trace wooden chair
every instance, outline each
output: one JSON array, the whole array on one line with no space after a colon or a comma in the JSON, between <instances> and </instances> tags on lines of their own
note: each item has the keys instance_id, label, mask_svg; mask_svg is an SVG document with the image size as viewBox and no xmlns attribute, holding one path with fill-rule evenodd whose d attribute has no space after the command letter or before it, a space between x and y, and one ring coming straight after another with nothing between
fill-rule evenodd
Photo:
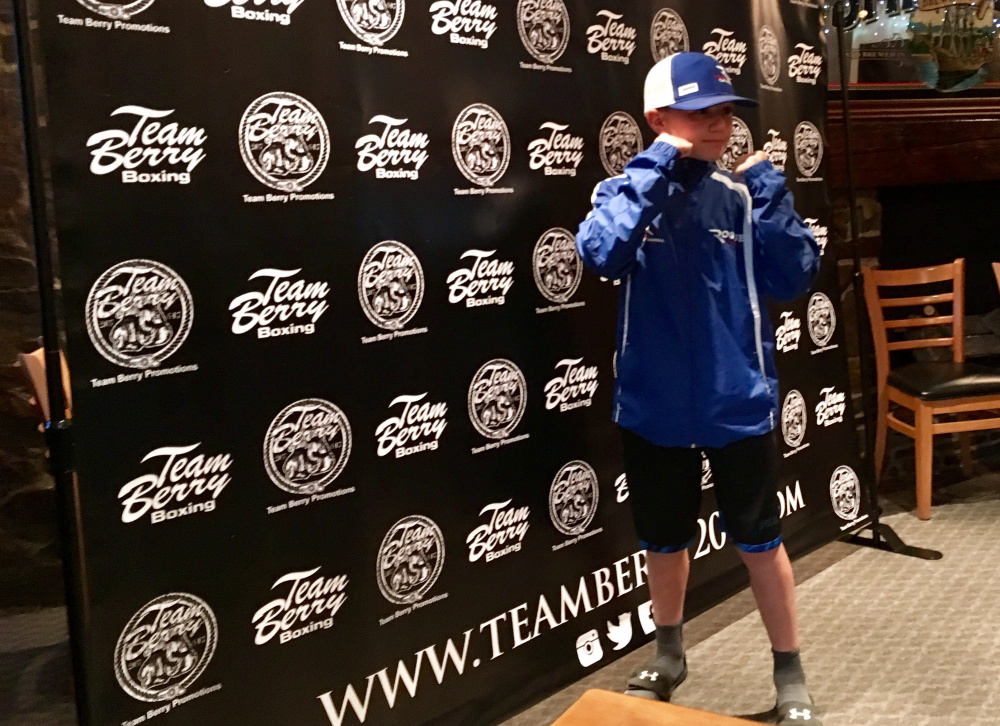
<instances>
[{"instance_id":1,"label":"wooden chair","mask_svg":"<svg viewBox=\"0 0 1000 726\"><path fill-rule=\"evenodd\" d=\"M881 475L885 454L888 427L915 440L917 515L922 520L930 519L933 461L933 438L934 434L959 433L1000 428L1000 419L995 412L1000 406L1000 371L965 362L963 345L964 277L964 259L957 259L954 263L926 268L886 271L869 268L864 270L865 295L876 352L878 400L875 461L877 476ZM891 351L941 347L952 348L952 360L943 362L917 362L891 371L890 356ZM952 282L950 292L911 297L880 297L880 288L912 286ZM888 332L930 327L949 326L952 332L948 336L890 341ZM890 411L890 403L907 409L913 414L913 424L906 423ZM907 308L918 308L918 316L885 318L884 310L902 311ZM926 314L924 306L951 304L951 315ZM967 437L963 436L963 462L969 461ZM954 415L958 420L935 422L935 416ZM986 416L972 419L970 414Z\"/></svg>"},{"instance_id":2,"label":"wooden chair","mask_svg":"<svg viewBox=\"0 0 1000 726\"><path fill-rule=\"evenodd\" d=\"M638 698L608 691L594 689L588 691L572 706L554 722L552 726L749 726L752 722L741 719L709 713L670 704Z\"/></svg>"}]
</instances>

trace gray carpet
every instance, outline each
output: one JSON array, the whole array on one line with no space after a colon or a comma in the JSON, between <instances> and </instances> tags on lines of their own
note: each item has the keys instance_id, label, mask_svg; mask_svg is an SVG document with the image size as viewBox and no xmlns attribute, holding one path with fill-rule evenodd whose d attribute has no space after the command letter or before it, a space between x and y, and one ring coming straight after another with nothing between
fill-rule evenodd
<instances>
[{"instance_id":1,"label":"gray carpet","mask_svg":"<svg viewBox=\"0 0 1000 726\"><path fill-rule=\"evenodd\" d=\"M825 726L996 726L1000 719L1000 476L993 474L936 492L932 521L920 522L908 511L896 512L885 519L909 544L943 550L945 559L931 562L836 543L795 564L804 643L803 657L814 696L825 710ZM762 625L746 592L686 625L690 677L673 698L677 704L733 715L761 714L774 706L769 647ZM629 671L649 657L649 645L507 722L504 726L547 726L588 687L620 689ZM731 624L717 627L729 615Z\"/></svg>"}]
</instances>

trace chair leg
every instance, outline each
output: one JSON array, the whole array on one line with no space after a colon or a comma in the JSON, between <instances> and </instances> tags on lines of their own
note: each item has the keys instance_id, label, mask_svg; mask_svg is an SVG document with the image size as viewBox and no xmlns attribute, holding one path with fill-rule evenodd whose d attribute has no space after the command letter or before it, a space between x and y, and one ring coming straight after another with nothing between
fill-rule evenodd
<instances>
[{"instance_id":1,"label":"chair leg","mask_svg":"<svg viewBox=\"0 0 1000 726\"><path fill-rule=\"evenodd\" d=\"M930 520L931 512L933 459L933 420L932 409L921 404L915 413L916 431L915 445L916 473L916 495L917 505L916 509L918 518L922 520Z\"/></svg>"},{"instance_id":2,"label":"chair leg","mask_svg":"<svg viewBox=\"0 0 1000 726\"><path fill-rule=\"evenodd\" d=\"M960 457L962 469L966 477L972 478L976 473L976 466L972 457L971 444L971 433L968 432L958 433L960 448ZM958 414L958 420L963 421L968 419L967 414Z\"/></svg>"},{"instance_id":3,"label":"chair leg","mask_svg":"<svg viewBox=\"0 0 1000 726\"><path fill-rule=\"evenodd\" d=\"M876 417L876 436L874 458L876 482L880 482L881 476L883 471L887 440L887 420L889 408L889 402L887 392L883 391L878 399Z\"/></svg>"}]
</instances>

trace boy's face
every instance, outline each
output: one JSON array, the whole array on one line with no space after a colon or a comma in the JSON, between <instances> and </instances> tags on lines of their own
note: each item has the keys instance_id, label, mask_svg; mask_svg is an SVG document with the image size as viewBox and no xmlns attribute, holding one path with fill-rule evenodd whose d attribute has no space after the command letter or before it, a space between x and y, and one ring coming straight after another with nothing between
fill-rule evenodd
<instances>
[{"instance_id":1,"label":"boy's face","mask_svg":"<svg viewBox=\"0 0 1000 726\"><path fill-rule=\"evenodd\" d=\"M733 128L734 104L724 103L697 111L685 111L668 108L663 108L651 111L646 114L647 121L653 130L658 133L666 133L690 142L693 147L690 157L704 161L715 162L721 158L729 144Z\"/></svg>"}]
</instances>

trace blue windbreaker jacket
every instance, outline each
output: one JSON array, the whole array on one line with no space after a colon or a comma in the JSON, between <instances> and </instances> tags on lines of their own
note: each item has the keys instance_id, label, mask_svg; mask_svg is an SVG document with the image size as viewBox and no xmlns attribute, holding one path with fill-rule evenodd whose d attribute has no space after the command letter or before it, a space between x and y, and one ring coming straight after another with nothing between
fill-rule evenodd
<instances>
[{"instance_id":1,"label":"blue windbreaker jacket","mask_svg":"<svg viewBox=\"0 0 1000 726\"><path fill-rule=\"evenodd\" d=\"M592 210L577 232L576 248L587 268L605 277L622 280L618 322L617 365L613 420L659 446L720 447L745 437L765 434L774 428L779 405L773 331L761 296L790 301L810 290L819 269L820 253L814 237L795 210L783 175L767 161L754 164L741 180L710 163L680 158L674 146L658 141L632 159L621 176L602 181L595 190Z\"/></svg>"}]
</instances>

